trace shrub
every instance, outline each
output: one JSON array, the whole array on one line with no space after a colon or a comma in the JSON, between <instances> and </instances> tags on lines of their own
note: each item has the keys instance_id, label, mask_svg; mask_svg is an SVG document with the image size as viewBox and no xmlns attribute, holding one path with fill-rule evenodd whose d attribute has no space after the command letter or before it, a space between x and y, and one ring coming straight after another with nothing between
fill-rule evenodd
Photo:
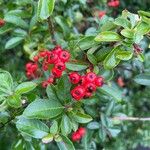
<instances>
[{"instance_id":1,"label":"shrub","mask_svg":"<svg viewBox=\"0 0 150 150\"><path fill-rule=\"evenodd\" d=\"M150 54L148 50L150 27L150 12L139 10L140 5L136 5L133 11L139 11L132 13L127 10L119 11L129 4L135 5L131 1L127 2L117 0L107 1L94 1L90 0L86 1L81 0L77 1L70 1L64 0L60 1L50 0L41 0L37 1L27 0L17 0L13 2L0 1L1 8L0 31L1 38L0 54L1 65L0 74L0 146L4 149L57 149L63 150L86 149L84 150L108 149L123 150L136 148L138 145L149 146L149 124L145 121L150 121L149 114L149 103L148 99L150 98L149 89L150 84L149 61ZM149 0L142 4L144 9L148 9ZM134 3L140 4L141 0Z\"/></svg>"}]
</instances>

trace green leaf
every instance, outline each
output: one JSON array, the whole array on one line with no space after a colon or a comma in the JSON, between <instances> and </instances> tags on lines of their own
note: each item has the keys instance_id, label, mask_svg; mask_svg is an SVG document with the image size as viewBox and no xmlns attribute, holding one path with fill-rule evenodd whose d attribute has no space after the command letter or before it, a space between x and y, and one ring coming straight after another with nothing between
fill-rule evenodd
<instances>
[{"instance_id":1,"label":"green leaf","mask_svg":"<svg viewBox=\"0 0 150 150\"><path fill-rule=\"evenodd\" d=\"M109 70L101 69L101 73L100 74L103 78L104 76L105 81L109 81L114 77L114 73L113 69L111 70Z\"/></svg>"},{"instance_id":2,"label":"green leaf","mask_svg":"<svg viewBox=\"0 0 150 150\"><path fill-rule=\"evenodd\" d=\"M60 136L62 137L62 141L61 142L57 142L57 144L60 150L75 150L75 149L72 142L71 142L69 138L65 136Z\"/></svg>"},{"instance_id":3,"label":"green leaf","mask_svg":"<svg viewBox=\"0 0 150 150\"><path fill-rule=\"evenodd\" d=\"M142 11L138 11L138 14L142 16L150 17L150 12Z\"/></svg>"},{"instance_id":4,"label":"green leaf","mask_svg":"<svg viewBox=\"0 0 150 150\"><path fill-rule=\"evenodd\" d=\"M106 115L109 116L112 114L115 104L116 103L112 100L107 104L106 111Z\"/></svg>"},{"instance_id":5,"label":"green leaf","mask_svg":"<svg viewBox=\"0 0 150 150\"><path fill-rule=\"evenodd\" d=\"M128 21L130 20L126 20L128 19L121 17L117 17L119 18L116 18L114 23L119 26L121 26L125 28L131 28L131 23Z\"/></svg>"},{"instance_id":6,"label":"green leaf","mask_svg":"<svg viewBox=\"0 0 150 150\"><path fill-rule=\"evenodd\" d=\"M116 47L108 54L103 63L104 64L104 68L107 69L112 69L118 65L120 61L118 58L117 59L115 55L116 53L120 48L118 47Z\"/></svg>"},{"instance_id":7,"label":"green leaf","mask_svg":"<svg viewBox=\"0 0 150 150\"><path fill-rule=\"evenodd\" d=\"M117 135L122 131L120 129L116 129L110 128L108 129L111 134L111 136L115 138L116 136L117 138Z\"/></svg>"},{"instance_id":8,"label":"green leaf","mask_svg":"<svg viewBox=\"0 0 150 150\"><path fill-rule=\"evenodd\" d=\"M5 18L4 18L6 22L11 23L17 26L27 29L28 27L27 21L26 23L23 19L20 19L22 18L14 15L6 15Z\"/></svg>"},{"instance_id":9,"label":"green leaf","mask_svg":"<svg viewBox=\"0 0 150 150\"><path fill-rule=\"evenodd\" d=\"M71 122L68 116L66 115L65 114L62 118L61 123L61 133L64 135L68 135L71 131L72 127L71 126Z\"/></svg>"},{"instance_id":10,"label":"green leaf","mask_svg":"<svg viewBox=\"0 0 150 150\"><path fill-rule=\"evenodd\" d=\"M5 46L5 49L11 49L15 47L20 44L23 40L25 38L21 37L14 37L9 40L7 42Z\"/></svg>"},{"instance_id":11,"label":"green leaf","mask_svg":"<svg viewBox=\"0 0 150 150\"><path fill-rule=\"evenodd\" d=\"M81 123L87 123L91 121L92 121L92 117L90 115L81 113L79 112L75 113L72 113L72 117L76 122Z\"/></svg>"},{"instance_id":12,"label":"green leaf","mask_svg":"<svg viewBox=\"0 0 150 150\"><path fill-rule=\"evenodd\" d=\"M150 86L150 74L140 74L136 76L135 75L134 81L139 84L141 85Z\"/></svg>"},{"instance_id":13,"label":"green leaf","mask_svg":"<svg viewBox=\"0 0 150 150\"><path fill-rule=\"evenodd\" d=\"M13 29L12 25L8 24L6 24L6 25L0 28L0 35L2 35L12 30Z\"/></svg>"},{"instance_id":14,"label":"green leaf","mask_svg":"<svg viewBox=\"0 0 150 150\"><path fill-rule=\"evenodd\" d=\"M21 96L17 94L14 94L10 96L6 99L8 104L12 107L17 108L22 106L21 100Z\"/></svg>"},{"instance_id":15,"label":"green leaf","mask_svg":"<svg viewBox=\"0 0 150 150\"><path fill-rule=\"evenodd\" d=\"M103 85L102 87L97 89L97 91L101 92L107 95L112 97L119 102L120 101L122 100L122 92L121 92L116 88L112 85L108 86L110 85Z\"/></svg>"},{"instance_id":16,"label":"green leaf","mask_svg":"<svg viewBox=\"0 0 150 150\"><path fill-rule=\"evenodd\" d=\"M111 31L105 31L103 32L102 32L96 36L95 41L100 42L110 42L121 41L122 40L119 34L116 33Z\"/></svg>"},{"instance_id":17,"label":"green leaf","mask_svg":"<svg viewBox=\"0 0 150 150\"><path fill-rule=\"evenodd\" d=\"M33 90L33 88L34 90L37 85L36 83L32 82L24 82L20 84L16 87L15 92L18 94L24 94L29 92Z\"/></svg>"},{"instance_id":18,"label":"green leaf","mask_svg":"<svg viewBox=\"0 0 150 150\"><path fill-rule=\"evenodd\" d=\"M0 69L0 97L3 97L12 95L13 87L13 80L9 72L5 71Z\"/></svg>"},{"instance_id":19,"label":"green leaf","mask_svg":"<svg viewBox=\"0 0 150 150\"><path fill-rule=\"evenodd\" d=\"M84 70L88 68L88 66L83 64L77 63L79 64L75 63L66 63L67 70L68 69L72 71L80 71Z\"/></svg>"},{"instance_id":20,"label":"green leaf","mask_svg":"<svg viewBox=\"0 0 150 150\"><path fill-rule=\"evenodd\" d=\"M78 50L86 50L92 47L97 44L94 40L94 36L87 36L83 38L82 38L78 41L76 45L77 47L78 48L80 49Z\"/></svg>"},{"instance_id":21,"label":"green leaf","mask_svg":"<svg viewBox=\"0 0 150 150\"><path fill-rule=\"evenodd\" d=\"M38 3L37 15L39 19L44 20L48 18L52 13L54 8L55 0L39 0Z\"/></svg>"},{"instance_id":22,"label":"green leaf","mask_svg":"<svg viewBox=\"0 0 150 150\"><path fill-rule=\"evenodd\" d=\"M92 54L87 54L87 57L90 62L94 65L98 64L97 63L97 60L95 56Z\"/></svg>"},{"instance_id":23,"label":"green leaf","mask_svg":"<svg viewBox=\"0 0 150 150\"><path fill-rule=\"evenodd\" d=\"M35 138L40 139L47 135L48 135L49 131L49 129L47 125L46 125L42 122L38 120L27 119L23 117L19 117L19 119L16 123L16 125L19 131L20 131L30 136Z\"/></svg>"},{"instance_id":24,"label":"green leaf","mask_svg":"<svg viewBox=\"0 0 150 150\"><path fill-rule=\"evenodd\" d=\"M100 128L100 124L97 122L90 122L87 126L88 128L94 130L95 129L99 129Z\"/></svg>"},{"instance_id":25,"label":"green leaf","mask_svg":"<svg viewBox=\"0 0 150 150\"><path fill-rule=\"evenodd\" d=\"M101 31L109 31L115 29L117 27L114 23L113 21L108 21L110 20L107 21L100 27Z\"/></svg>"},{"instance_id":26,"label":"green leaf","mask_svg":"<svg viewBox=\"0 0 150 150\"><path fill-rule=\"evenodd\" d=\"M140 22L135 28L136 32L137 32L142 35L144 35L150 32L150 25L144 22Z\"/></svg>"},{"instance_id":27,"label":"green leaf","mask_svg":"<svg viewBox=\"0 0 150 150\"><path fill-rule=\"evenodd\" d=\"M122 35L127 38L133 39L135 35L135 31L131 29L123 29L121 32Z\"/></svg>"},{"instance_id":28,"label":"green leaf","mask_svg":"<svg viewBox=\"0 0 150 150\"><path fill-rule=\"evenodd\" d=\"M52 140L53 142L53 135L51 134L50 134L46 135L46 136L42 138L42 142L45 144L47 144L51 142Z\"/></svg>"},{"instance_id":29,"label":"green leaf","mask_svg":"<svg viewBox=\"0 0 150 150\"><path fill-rule=\"evenodd\" d=\"M120 50L118 51L117 51L115 55L117 56L115 57L121 60L130 60L132 58L133 54L134 53L130 51Z\"/></svg>"},{"instance_id":30,"label":"green leaf","mask_svg":"<svg viewBox=\"0 0 150 150\"><path fill-rule=\"evenodd\" d=\"M69 25L67 21L64 17L60 16L56 16L55 19L56 23L60 26L64 34L64 36L66 36L70 34L70 30Z\"/></svg>"},{"instance_id":31,"label":"green leaf","mask_svg":"<svg viewBox=\"0 0 150 150\"><path fill-rule=\"evenodd\" d=\"M106 48L102 48L96 52L95 56L98 62L99 62L103 61L110 52L111 52L112 48L110 47Z\"/></svg>"},{"instance_id":32,"label":"green leaf","mask_svg":"<svg viewBox=\"0 0 150 150\"><path fill-rule=\"evenodd\" d=\"M37 99L39 100L36 100L30 104L28 106L24 111L23 115L29 118L47 119L53 118L63 113L64 107L57 101L47 100L41 99Z\"/></svg>"},{"instance_id":33,"label":"green leaf","mask_svg":"<svg viewBox=\"0 0 150 150\"><path fill-rule=\"evenodd\" d=\"M69 80L68 75L63 75L59 80L57 86L57 91L56 92L59 99L60 101L61 99L61 103L62 102L65 103L63 102L68 102L72 99L71 98L70 92L71 84Z\"/></svg>"},{"instance_id":34,"label":"green leaf","mask_svg":"<svg viewBox=\"0 0 150 150\"><path fill-rule=\"evenodd\" d=\"M137 56L139 60L139 61L144 62L145 58L143 54L141 53L142 54L138 54Z\"/></svg>"},{"instance_id":35,"label":"green leaf","mask_svg":"<svg viewBox=\"0 0 150 150\"><path fill-rule=\"evenodd\" d=\"M105 130L103 126L101 126L99 132L99 136L103 143L104 142L106 138L106 134L107 135Z\"/></svg>"},{"instance_id":36,"label":"green leaf","mask_svg":"<svg viewBox=\"0 0 150 150\"><path fill-rule=\"evenodd\" d=\"M51 127L50 128L50 133L54 134L55 135L58 131L58 122L54 120L52 123Z\"/></svg>"},{"instance_id":37,"label":"green leaf","mask_svg":"<svg viewBox=\"0 0 150 150\"><path fill-rule=\"evenodd\" d=\"M46 87L46 92L49 99L50 100L54 101L58 101L58 97L57 97L54 85L48 85L47 89Z\"/></svg>"}]
</instances>

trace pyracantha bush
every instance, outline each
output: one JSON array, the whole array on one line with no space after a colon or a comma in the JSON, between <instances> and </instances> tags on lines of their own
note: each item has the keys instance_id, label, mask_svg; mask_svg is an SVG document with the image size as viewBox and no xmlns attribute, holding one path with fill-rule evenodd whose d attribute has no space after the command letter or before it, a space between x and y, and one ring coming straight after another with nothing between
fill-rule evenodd
<instances>
[{"instance_id":1,"label":"pyracantha bush","mask_svg":"<svg viewBox=\"0 0 150 150\"><path fill-rule=\"evenodd\" d=\"M149 121L149 106L150 66L150 53L148 53L150 29L150 13L145 11L139 11L135 14L125 10L117 16L117 12L120 12L126 5L125 1L117 0L100 1L98 0L77 1L38 0L40 1L24 0L16 0L12 2L0 1L1 8L0 31L0 43L0 64L4 64L0 70L0 149L28 150L32 149L73 150L77 149L88 150L96 150L100 149L113 150L124 150L136 148L138 145L149 146L149 124L139 121ZM137 0L138 6L132 10L136 10L141 6L141 2ZM147 8L148 2L143 7L143 9ZM111 17L115 15L115 19ZM126 143L123 142L126 138Z\"/></svg>"}]
</instances>

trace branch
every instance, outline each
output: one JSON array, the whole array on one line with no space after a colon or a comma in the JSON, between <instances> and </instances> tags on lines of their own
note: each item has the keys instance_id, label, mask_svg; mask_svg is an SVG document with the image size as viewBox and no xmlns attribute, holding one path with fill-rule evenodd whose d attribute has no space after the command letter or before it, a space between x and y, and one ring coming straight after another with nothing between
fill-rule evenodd
<instances>
[{"instance_id":1,"label":"branch","mask_svg":"<svg viewBox=\"0 0 150 150\"><path fill-rule=\"evenodd\" d=\"M145 118L137 117L114 117L110 119L114 120L127 121L150 121L150 117Z\"/></svg>"},{"instance_id":2,"label":"branch","mask_svg":"<svg viewBox=\"0 0 150 150\"><path fill-rule=\"evenodd\" d=\"M51 17L47 17L49 18L47 19L49 31L51 35L53 44L56 45L56 41L54 37L55 32L54 29L54 25L52 21Z\"/></svg>"}]
</instances>

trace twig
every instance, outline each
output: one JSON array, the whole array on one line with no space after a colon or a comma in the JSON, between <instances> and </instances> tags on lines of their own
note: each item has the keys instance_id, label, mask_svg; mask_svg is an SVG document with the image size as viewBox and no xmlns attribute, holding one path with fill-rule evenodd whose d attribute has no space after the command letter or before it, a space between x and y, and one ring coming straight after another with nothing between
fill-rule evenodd
<instances>
[{"instance_id":1,"label":"twig","mask_svg":"<svg viewBox=\"0 0 150 150\"><path fill-rule=\"evenodd\" d=\"M56 41L54 37L55 32L54 27L53 21L52 21L51 17L48 17L47 21L48 23L49 32L50 32L52 39L52 43L53 41L54 45L56 45Z\"/></svg>"},{"instance_id":2,"label":"twig","mask_svg":"<svg viewBox=\"0 0 150 150\"><path fill-rule=\"evenodd\" d=\"M114 117L110 119L114 120L127 121L150 121L150 117L145 118L137 117Z\"/></svg>"}]
</instances>

